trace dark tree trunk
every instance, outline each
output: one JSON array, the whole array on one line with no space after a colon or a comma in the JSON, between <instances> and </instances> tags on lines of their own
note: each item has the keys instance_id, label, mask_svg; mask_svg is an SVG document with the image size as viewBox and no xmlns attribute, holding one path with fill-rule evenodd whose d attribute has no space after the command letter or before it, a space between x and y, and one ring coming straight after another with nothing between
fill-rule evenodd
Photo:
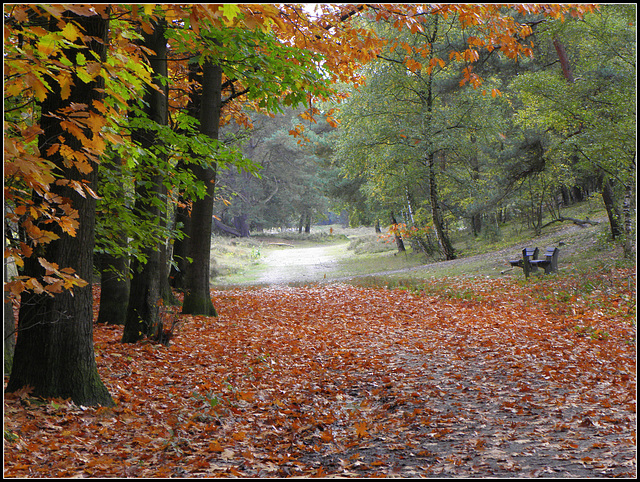
<instances>
[{"instance_id":1,"label":"dark tree trunk","mask_svg":"<svg viewBox=\"0 0 640 482\"><path fill-rule=\"evenodd\" d=\"M11 374L6 390L12 392L31 385L33 396L71 398L77 405L115 405L98 373L93 346L93 303L91 279L93 272L93 257L96 201L92 197L79 195L75 190L65 186L52 186L52 193L70 199L79 216L79 226L74 237L58 229L60 238L44 246L36 246L42 257L63 267L73 268L78 276L88 282L87 286L52 296L30 292L22 292L18 323L18 334ZM49 78L49 83L53 90L41 104L42 116L40 125L43 131L38 140L39 151L44 155L50 152L51 146L63 140L66 145L78 152L83 148L82 143L63 129L60 120L48 115L75 103L91 106L93 101L102 98L98 91L102 86L98 81L85 83L74 75L71 94L63 101L57 82ZM66 12L64 18L71 19L90 36L103 40L90 42L90 48L104 59L106 52L108 20L100 16L82 17ZM85 180L95 191L97 168L88 173L81 173L74 167L67 166L58 151L47 156L58 168L62 178L79 181ZM34 255L25 261L24 275L39 277L45 273ZM51 30L58 29L58 21L54 19L50 24ZM75 53L69 49L66 54L73 62ZM88 138L93 134L86 132Z\"/></svg>"},{"instance_id":2,"label":"dark tree trunk","mask_svg":"<svg viewBox=\"0 0 640 482\"><path fill-rule=\"evenodd\" d=\"M242 214L242 215L234 217L234 225L236 229L239 233L241 237L249 237L250 233L249 227L249 223L247 221L247 214Z\"/></svg>"},{"instance_id":3,"label":"dark tree trunk","mask_svg":"<svg viewBox=\"0 0 640 482\"><path fill-rule=\"evenodd\" d=\"M311 214L306 213L305 224L305 232L306 234L310 234L311 224Z\"/></svg>"},{"instance_id":4,"label":"dark tree trunk","mask_svg":"<svg viewBox=\"0 0 640 482\"><path fill-rule=\"evenodd\" d=\"M127 255L117 256L106 253L96 255L96 263L101 275L100 280L100 302L97 322L115 325L125 325L130 285L129 261ZM119 248L126 254L128 245L127 235L123 230L112 233L119 243ZM102 162L99 171L99 175L107 170L116 170L116 164L123 161L118 155L113 162ZM112 187L124 200L126 196L124 184L120 179L117 185ZM111 216L116 215L107 211L102 215ZM119 178L111 174L110 179ZM106 181L99 178L98 183Z\"/></svg>"},{"instance_id":5,"label":"dark tree trunk","mask_svg":"<svg viewBox=\"0 0 640 482\"><path fill-rule=\"evenodd\" d=\"M118 257L106 254L101 254L98 261L101 277L100 304L97 322L115 325L124 325L126 318L130 287L128 259L124 257Z\"/></svg>"},{"instance_id":6,"label":"dark tree trunk","mask_svg":"<svg viewBox=\"0 0 640 482\"><path fill-rule=\"evenodd\" d=\"M185 292L186 286L186 274L190 265L189 257L191 252L190 244L192 219L191 216L191 207L187 205L186 199L182 199L183 202L176 209L175 219L176 227L180 229L185 236L181 239L176 239L173 248L173 259L174 263L171 269L170 276L170 283L172 287ZM187 113L192 117L197 119L200 115L202 75L202 70L197 62L193 61L189 65L189 71L188 75L190 84L192 85L187 106ZM183 169L191 169L188 165L181 163Z\"/></svg>"},{"instance_id":7,"label":"dark tree trunk","mask_svg":"<svg viewBox=\"0 0 640 482\"><path fill-rule=\"evenodd\" d=\"M172 258L173 262L169 276L170 285L174 288L180 290L184 289L184 284L185 274L188 269L189 264L188 260L191 220L187 207L176 207L175 219L176 229L180 229L184 236L182 239L177 239L174 241Z\"/></svg>"},{"instance_id":8,"label":"dark tree trunk","mask_svg":"<svg viewBox=\"0 0 640 482\"><path fill-rule=\"evenodd\" d=\"M602 197L608 215L611 231L612 238L615 239L623 234L623 229L620 222L620 215L615 203L613 190L609 179L602 177L601 182Z\"/></svg>"},{"instance_id":9,"label":"dark tree trunk","mask_svg":"<svg viewBox=\"0 0 640 482\"><path fill-rule=\"evenodd\" d=\"M399 254L406 251L402 237L398 234L396 233L395 232L394 237ZM393 225L397 225L398 223L392 211L390 214L391 221Z\"/></svg>"},{"instance_id":10,"label":"dark tree trunk","mask_svg":"<svg viewBox=\"0 0 640 482\"><path fill-rule=\"evenodd\" d=\"M165 273L163 262L164 242L158 242L144 249L144 253L147 259L145 264L133 259L133 276L130 287L130 294L125 325L122 339L123 343L133 343L144 337L157 337L162 331L162 321L159 313L161 280ZM168 125L168 106L167 87L162 84L159 77L167 77L165 26L164 20L154 23L154 31L150 34L144 34L144 46L153 51L156 55L149 55L149 61L155 75L154 82L160 91L148 86L144 98L147 116L150 121L160 125ZM147 167L152 182L148 185L144 180L136 186L135 213L142 218L165 219L165 214L160 207L166 198L166 192L160 167L149 163ZM140 130L132 132L132 138L144 149L150 149L162 142L154 130Z\"/></svg>"},{"instance_id":11,"label":"dark tree trunk","mask_svg":"<svg viewBox=\"0 0 640 482\"><path fill-rule=\"evenodd\" d=\"M472 232L473 236L476 237L481 233L482 225L482 215L477 213L476 214L472 214L471 218L471 222Z\"/></svg>"},{"instance_id":12,"label":"dark tree trunk","mask_svg":"<svg viewBox=\"0 0 640 482\"><path fill-rule=\"evenodd\" d=\"M194 200L191 216L191 224L189 248L189 256L193 261L187 269L185 276L185 293L182 312L188 314L211 316L217 315L210 296L210 255L212 228L213 205L216 171L215 165L209 167L193 164L192 169L197 178L205 183L206 193L203 199ZM221 97L222 73L221 67L206 60L203 67L200 113L200 128L202 133L212 139L218 139L219 123L222 102Z\"/></svg>"}]
</instances>

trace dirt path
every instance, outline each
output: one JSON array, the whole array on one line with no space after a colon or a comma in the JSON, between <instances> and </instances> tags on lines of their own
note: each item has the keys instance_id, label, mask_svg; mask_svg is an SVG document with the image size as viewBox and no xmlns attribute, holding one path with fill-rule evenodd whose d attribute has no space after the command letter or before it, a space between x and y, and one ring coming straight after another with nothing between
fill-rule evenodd
<instances>
[{"instance_id":1,"label":"dirt path","mask_svg":"<svg viewBox=\"0 0 640 482\"><path fill-rule=\"evenodd\" d=\"M263 258L262 262L266 265L265 271L258 280L257 284L280 284L312 282L318 282L331 277L331 273L335 272L335 266L340 258L346 256L347 242L346 244L313 247L295 248L285 247L272 252Z\"/></svg>"}]
</instances>

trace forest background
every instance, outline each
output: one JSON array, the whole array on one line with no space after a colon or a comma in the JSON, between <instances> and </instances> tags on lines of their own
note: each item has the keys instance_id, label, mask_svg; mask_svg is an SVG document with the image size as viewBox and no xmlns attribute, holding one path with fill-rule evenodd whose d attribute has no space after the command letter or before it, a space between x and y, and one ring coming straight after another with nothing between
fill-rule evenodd
<instances>
[{"instance_id":1,"label":"forest background","mask_svg":"<svg viewBox=\"0 0 640 482\"><path fill-rule=\"evenodd\" d=\"M458 257L451 238L464 229L478 236L500 236L500 224L516 218L539 234L545 227L542 214L551 213L551 222L591 222L563 217L562 208L596 195L606 208L611 237L629 258L635 256L635 5L324 5L312 16L298 5L4 5L5 221L5 370L10 370L6 392L69 399L81 406L114 406L114 400L98 373L94 348L94 278L101 280L98 322L123 326L121 343L169 342L174 328L161 306L180 301L182 315L217 316L210 292L212 230L243 236L269 228L295 226L301 231L330 213L347 213L350 225L389 226L400 251L407 239L415 250L443 260Z\"/></svg>"}]
</instances>

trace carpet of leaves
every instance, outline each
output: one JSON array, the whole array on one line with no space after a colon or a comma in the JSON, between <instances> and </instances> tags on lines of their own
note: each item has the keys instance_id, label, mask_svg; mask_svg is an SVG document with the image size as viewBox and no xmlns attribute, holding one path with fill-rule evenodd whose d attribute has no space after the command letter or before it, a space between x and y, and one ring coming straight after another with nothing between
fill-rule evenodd
<instances>
[{"instance_id":1,"label":"carpet of leaves","mask_svg":"<svg viewBox=\"0 0 640 482\"><path fill-rule=\"evenodd\" d=\"M122 327L95 325L95 348L100 374L118 405L114 408L77 406L66 400L37 400L26 392L5 395L4 477L285 477L289 476L392 477L472 476L545 477L636 477L636 406L635 271L616 271L592 281L579 277L546 277L526 283L515 280L437 280L422 291L357 287L340 284L300 287L279 287L212 291L219 318L164 314L181 318L178 331L169 346L144 342L133 345L120 343Z\"/></svg>"}]
</instances>

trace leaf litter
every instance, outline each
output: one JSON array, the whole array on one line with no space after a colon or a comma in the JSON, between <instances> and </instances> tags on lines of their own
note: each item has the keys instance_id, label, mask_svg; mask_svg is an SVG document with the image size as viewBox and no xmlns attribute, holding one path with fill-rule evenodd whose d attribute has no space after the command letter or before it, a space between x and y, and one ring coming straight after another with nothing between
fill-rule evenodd
<instances>
[{"instance_id":1,"label":"leaf litter","mask_svg":"<svg viewBox=\"0 0 640 482\"><path fill-rule=\"evenodd\" d=\"M345 477L487 477L636 477L636 396L635 289L629 283L636 272L608 273L607 282L585 290L585 279L551 277L525 284L514 280L451 279L426 282L422 290L367 288L337 284L212 291L219 318L180 315L179 331L168 346L144 342L132 345L120 343L123 328L97 324L94 331L96 358L101 376L117 404L115 408L83 407L64 400L31 399L27 390L5 395L5 477L277 477L300 476Z\"/></svg>"}]
</instances>

